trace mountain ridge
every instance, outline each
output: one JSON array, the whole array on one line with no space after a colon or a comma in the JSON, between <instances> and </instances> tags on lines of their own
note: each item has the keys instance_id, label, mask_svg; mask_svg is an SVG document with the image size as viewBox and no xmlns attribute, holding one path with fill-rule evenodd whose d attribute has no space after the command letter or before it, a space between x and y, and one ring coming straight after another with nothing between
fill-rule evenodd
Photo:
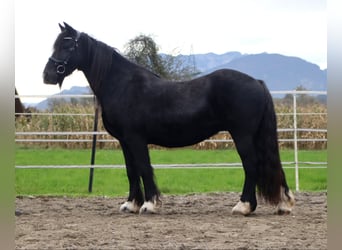
<instances>
[{"instance_id":1,"label":"mountain ridge","mask_svg":"<svg viewBox=\"0 0 342 250\"><path fill-rule=\"evenodd\" d=\"M215 66L202 70L200 76L208 74L216 70L223 69L232 69L243 72L253 77L264 81L270 90L278 91L281 90L293 90L299 87L302 87L308 90L327 90L327 69L321 70L319 66L298 57L292 56L287 56L275 53L243 54L239 52L231 52L235 53L231 60L224 63L219 63L221 55L217 55L217 62ZM211 54L211 65L215 64L213 58L215 54ZM188 63L188 66L192 66L188 62L191 60L187 59L187 61L183 61L184 64ZM199 55L193 55L195 63ZM223 54L227 56L230 52ZM187 57L183 57L184 60Z\"/></svg>"}]
</instances>

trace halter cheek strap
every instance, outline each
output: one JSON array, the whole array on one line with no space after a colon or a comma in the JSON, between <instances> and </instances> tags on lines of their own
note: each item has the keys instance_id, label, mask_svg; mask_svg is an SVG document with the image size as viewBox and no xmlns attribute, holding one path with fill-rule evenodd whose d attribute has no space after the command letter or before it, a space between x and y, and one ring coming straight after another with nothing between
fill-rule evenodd
<instances>
[{"instance_id":1,"label":"halter cheek strap","mask_svg":"<svg viewBox=\"0 0 342 250\"><path fill-rule=\"evenodd\" d=\"M65 65L67 64L67 60L61 60L57 59L52 56L49 59L49 61L51 61L55 64L56 68L56 73L59 74L64 74L65 72Z\"/></svg>"},{"instance_id":2,"label":"halter cheek strap","mask_svg":"<svg viewBox=\"0 0 342 250\"><path fill-rule=\"evenodd\" d=\"M56 57L51 56L49 59L49 61L53 62L55 64L56 68L56 73L61 75L65 73L66 68L65 67L68 63L68 62L71 57L73 51L75 51L78 46L78 41L80 37L81 33L77 31L77 33L76 38L70 37L64 37L63 40L73 40L74 42L74 46L69 49L70 51L70 53L67 58L63 60L55 58Z\"/></svg>"}]
</instances>

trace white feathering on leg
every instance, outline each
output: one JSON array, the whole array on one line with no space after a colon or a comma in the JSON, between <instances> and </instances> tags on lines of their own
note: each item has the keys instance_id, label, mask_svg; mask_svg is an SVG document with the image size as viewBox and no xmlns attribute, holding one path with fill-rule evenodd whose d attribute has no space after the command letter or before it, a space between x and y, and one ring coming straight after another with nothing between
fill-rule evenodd
<instances>
[{"instance_id":1,"label":"white feathering on leg","mask_svg":"<svg viewBox=\"0 0 342 250\"><path fill-rule=\"evenodd\" d=\"M245 202L239 201L234 207L232 210L232 213L233 215L238 214L243 215L247 215L251 213L251 207L249 202Z\"/></svg>"},{"instance_id":2,"label":"white feathering on leg","mask_svg":"<svg viewBox=\"0 0 342 250\"><path fill-rule=\"evenodd\" d=\"M151 200L153 201L145 201L141 208L140 209L139 213L142 214L149 214L149 213L153 214L157 213L161 205L161 201L156 197L155 197Z\"/></svg>"},{"instance_id":3,"label":"white feathering on leg","mask_svg":"<svg viewBox=\"0 0 342 250\"><path fill-rule=\"evenodd\" d=\"M127 201L120 206L120 210L118 211L122 212L137 213L139 211L140 207L136 204L135 200L131 201Z\"/></svg>"},{"instance_id":4,"label":"white feathering on leg","mask_svg":"<svg viewBox=\"0 0 342 250\"><path fill-rule=\"evenodd\" d=\"M295 199L293 194L289 189L288 196L289 194L289 198L285 193L285 191L284 187L281 187L281 200L277 206L276 211L277 214L281 215L286 214L290 214L294 205L295 205Z\"/></svg>"}]
</instances>

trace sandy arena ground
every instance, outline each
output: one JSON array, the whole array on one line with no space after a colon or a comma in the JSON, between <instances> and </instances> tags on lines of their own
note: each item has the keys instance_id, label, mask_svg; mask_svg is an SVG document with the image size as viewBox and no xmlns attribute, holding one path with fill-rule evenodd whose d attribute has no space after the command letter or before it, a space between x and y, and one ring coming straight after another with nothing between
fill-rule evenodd
<instances>
[{"instance_id":1,"label":"sandy arena ground","mask_svg":"<svg viewBox=\"0 0 342 250\"><path fill-rule=\"evenodd\" d=\"M178 196L166 195L162 197L163 205L159 214L151 215L123 214L118 211L120 204L124 202L126 198L107 198L103 197L89 198L37 197L16 197L16 224L15 243L16 249L138 249L302 249L327 249L327 193L296 193L296 205L291 215L274 215L275 208L266 204L259 204L256 211L248 217L244 217L231 214L231 209L239 199L239 193L223 193L197 194Z\"/></svg>"}]
</instances>

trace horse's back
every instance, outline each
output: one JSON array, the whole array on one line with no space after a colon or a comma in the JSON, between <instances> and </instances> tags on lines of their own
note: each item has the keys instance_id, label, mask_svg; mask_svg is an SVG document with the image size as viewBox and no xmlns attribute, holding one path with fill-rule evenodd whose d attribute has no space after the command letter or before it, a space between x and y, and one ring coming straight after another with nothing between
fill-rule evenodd
<instances>
[{"instance_id":1,"label":"horse's back","mask_svg":"<svg viewBox=\"0 0 342 250\"><path fill-rule=\"evenodd\" d=\"M245 92L250 92L255 93L260 93L264 91L264 90L260 81L247 74L235 70L229 69L221 69L215 71L205 76L203 76L208 78L213 86L218 88L218 90L224 90L229 93L233 94Z\"/></svg>"},{"instance_id":2,"label":"horse's back","mask_svg":"<svg viewBox=\"0 0 342 250\"><path fill-rule=\"evenodd\" d=\"M217 101L222 101L226 103L234 104L243 107L243 104L254 103L254 102L259 103L263 101L265 97L265 93L266 89L262 81L256 79L244 73L238 71L227 69L221 69L223 70L218 70L206 76L210 80L210 85L211 93Z\"/></svg>"},{"instance_id":3,"label":"horse's back","mask_svg":"<svg viewBox=\"0 0 342 250\"><path fill-rule=\"evenodd\" d=\"M264 91L268 91L263 82L256 79L248 75L238 71L227 69L223 69L214 72L206 76L210 79L211 89L211 103L218 117L219 116L223 123L227 124L227 130L231 130L235 128L243 129L244 128L254 130L258 125L262 117L267 97Z\"/></svg>"}]
</instances>

